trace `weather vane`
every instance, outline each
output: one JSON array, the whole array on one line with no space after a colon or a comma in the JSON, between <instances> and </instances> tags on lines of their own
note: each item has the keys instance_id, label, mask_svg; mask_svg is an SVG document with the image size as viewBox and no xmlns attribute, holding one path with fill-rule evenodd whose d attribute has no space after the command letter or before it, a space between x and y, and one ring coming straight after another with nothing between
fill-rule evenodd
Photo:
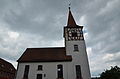
<instances>
[{"instance_id":1,"label":"weather vane","mask_svg":"<svg viewBox=\"0 0 120 79\"><path fill-rule=\"evenodd\" d=\"M69 5L69 9L70 11L71 4L70 2Z\"/></svg>"}]
</instances>

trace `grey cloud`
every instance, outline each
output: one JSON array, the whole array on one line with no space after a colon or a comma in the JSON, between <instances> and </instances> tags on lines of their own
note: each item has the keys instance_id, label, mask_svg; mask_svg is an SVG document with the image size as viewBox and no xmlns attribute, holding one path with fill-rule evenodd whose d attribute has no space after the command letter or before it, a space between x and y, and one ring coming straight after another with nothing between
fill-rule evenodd
<instances>
[{"instance_id":1,"label":"grey cloud","mask_svg":"<svg viewBox=\"0 0 120 79\"><path fill-rule=\"evenodd\" d=\"M14 10L10 9L9 12L4 16L4 20L7 21L5 22L9 24L9 28L13 29L12 30L24 32L29 32L40 35L45 36L47 36L44 38L49 39L47 38L54 40L54 39L58 39L60 35L59 32L63 32L59 29L62 29L63 25L57 25L56 22L57 19L55 19L59 17L59 15L62 15L57 11L55 12L53 8L53 10L49 8L48 10L46 7L48 6L46 2L41 3L42 5L40 6L45 7L41 9L39 6L41 5L39 3L41 2L35 1L30 3L35 3L31 5L29 4L30 5L27 9L21 8L23 12L20 13L22 14L18 14L17 15L16 10L12 9ZM43 21L42 22L42 23L37 21L37 22L33 20L37 17L41 19L42 18L45 20ZM45 32L46 30L46 33L43 32L43 28ZM48 33L48 30L50 35L48 35L47 31ZM52 35L54 34L56 33L56 35ZM60 28L58 29L55 28ZM45 5L43 5L44 3ZM46 4L47 6L45 6ZM39 16L41 17L38 17Z\"/></svg>"},{"instance_id":2,"label":"grey cloud","mask_svg":"<svg viewBox=\"0 0 120 79\"><path fill-rule=\"evenodd\" d=\"M109 66L114 65L118 65L119 67L118 61L119 63L119 56L117 57L115 56L113 60L109 61L109 59L102 60L104 59L101 58L103 58L105 54L117 54L120 50L120 46L119 48L120 42L120 26L119 28L120 22L120 17L119 19L120 13L119 4L120 4L119 0L101 0L97 1L97 0L90 3L91 4L86 5L86 9L87 8L85 12L87 12L83 15L86 15L86 24L87 22L86 26L89 37L86 41L87 41L87 46L92 48L92 53L94 54L90 55L90 62L94 62L96 63L93 65L94 64L90 64L94 66L95 66L95 64L98 64L98 59L100 63L101 61L102 66L102 68L100 67L101 65L97 65L97 70L96 68L95 72L99 71L103 72L100 70L107 69ZM90 68L94 69L94 67L92 67ZM92 71L94 73L93 69ZM97 72L96 74L98 74Z\"/></svg>"}]
</instances>

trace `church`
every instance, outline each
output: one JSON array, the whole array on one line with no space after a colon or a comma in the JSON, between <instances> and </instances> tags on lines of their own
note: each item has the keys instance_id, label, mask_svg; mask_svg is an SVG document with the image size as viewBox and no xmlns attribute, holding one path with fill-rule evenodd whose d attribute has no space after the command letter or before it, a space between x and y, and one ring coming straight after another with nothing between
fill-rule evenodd
<instances>
[{"instance_id":1,"label":"church","mask_svg":"<svg viewBox=\"0 0 120 79\"><path fill-rule=\"evenodd\" d=\"M71 11L70 6L69 9L67 25L63 28L64 30L63 35L64 33L64 41L65 47L56 47L38 48L27 48L20 58L17 60L18 64L17 68L16 79L91 79L89 65L86 49L86 47L83 32L83 26L81 26L77 25Z\"/></svg>"}]
</instances>

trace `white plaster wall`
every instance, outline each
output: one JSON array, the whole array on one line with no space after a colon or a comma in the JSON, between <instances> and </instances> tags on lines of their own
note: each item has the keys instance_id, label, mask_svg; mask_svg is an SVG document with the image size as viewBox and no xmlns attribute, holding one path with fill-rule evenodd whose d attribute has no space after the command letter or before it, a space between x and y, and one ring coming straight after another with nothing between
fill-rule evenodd
<instances>
[{"instance_id":1,"label":"white plaster wall","mask_svg":"<svg viewBox=\"0 0 120 79\"><path fill-rule=\"evenodd\" d=\"M90 74L88 61L86 49L85 45L85 41L81 40L82 41L75 41L69 42L71 41L66 41L66 49L67 55L72 55L72 60L73 58L72 62L50 62L34 63L36 62L32 63L19 63L18 69L16 77L16 79L22 79L24 74L25 65L30 65L29 73L28 77L30 78L28 79L36 79L37 74L39 73L41 74L42 72L43 76L43 79L56 79L57 77L57 66L58 64L62 64L63 66L63 78L66 79L76 79L76 74L75 65L81 65L81 71L83 79L91 79ZM74 46L76 43L79 47L79 52L74 52ZM38 66L39 65L43 65L43 71L39 71L37 70ZM44 77L44 74L46 74L46 77Z\"/></svg>"},{"instance_id":2,"label":"white plaster wall","mask_svg":"<svg viewBox=\"0 0 120 79\"><path fill-rule=\"evenodd\" d=\"M72 79L75 79L76 75L75 65L81 65L81 71L83 79L91 79L90 73L88 60L87 55L86 49L85 42L84 40L79 40L81 41L66 41L66 49L67 55L72 55L72 59L73 59L71 63L70 62L71 66L70 65L69 69L73 69L73 70L72 74L68 69L68 74L71 74L73 78ZM79 51L77 52L74 51L74 45L78 45L79 49ZM68 78L70 79L72 78Z\"/></svg>"},{"instance_id":3,"label":"white plaster wall","mask_svg":"<svg viewBox=\"0 0 120 79\"><path fill-rule=\"evenodd\" d=\"M63 77L64 79L68 79L68 72L67 74L68 67L66 66L69 66L70 62L49 62L45 63L19 63L18 71L17 72L16 79L22 79L24 74L25 65L30 65L29 74L28 75L28 79L36 79L38 73L42 74L41 73L43 74L43 79L56 79L57 77L57 66L58 64L62 64L63 66ZM39 71L37 70L38 66L39 65L43 65L43 71ZM44 74L46 74L46 77L44 77Z\"/></svg>"}]
</instances>

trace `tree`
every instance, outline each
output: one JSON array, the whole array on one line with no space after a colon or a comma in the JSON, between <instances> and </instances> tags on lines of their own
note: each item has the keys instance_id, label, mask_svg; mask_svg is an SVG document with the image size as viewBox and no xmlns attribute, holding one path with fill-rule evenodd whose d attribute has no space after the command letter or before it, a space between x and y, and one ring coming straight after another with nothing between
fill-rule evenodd
<instances>
[{"instance_id":1,"label":"tree","mask_svg":"<svg viewBox=\"0 0 120 79\"><path fill-rule=\"evenodd\" d=\"M118 66L114 66L113 68L112 66L110 70L108 70L106 69L105 71L100 74L100 79L120 79L120 68Z\"/></svg>"}]
</instances>

